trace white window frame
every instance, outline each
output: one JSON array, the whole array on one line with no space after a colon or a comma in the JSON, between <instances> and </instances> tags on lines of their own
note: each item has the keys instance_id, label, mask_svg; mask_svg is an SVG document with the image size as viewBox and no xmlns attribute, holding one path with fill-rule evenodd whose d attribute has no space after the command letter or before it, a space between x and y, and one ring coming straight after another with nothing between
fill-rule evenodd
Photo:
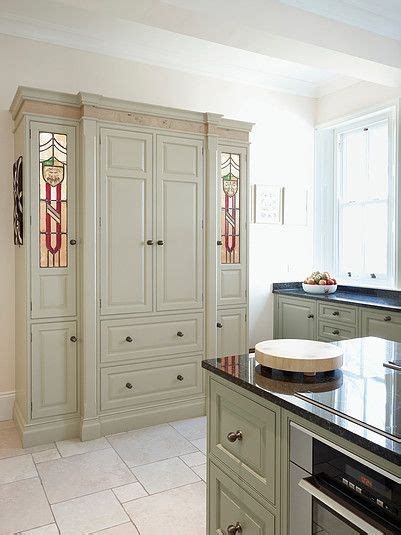
<instances>
[{"instance_id":1,"label":"white window frame","mask_svg":"<svg viewBox=\"0 0 401 535\"><path fill-rule=\"evenodd\" d=\"M400 202L401 198L401 177L398 163L401 155L400 116L400 99L395 103L388 105L333 122L327 125L321 125L316 128L315 149L315 210L314 233L314 269L331 271L337 278L339 283L346 285L385 288L401 288L401 231L399 225L401 214ZM388 272L386 277L376 276L376 278L354 275L348 276L339 273L339 203L338 188L342 162L342 153L338 143L340 135L356 129L368 127L384 120L388 121L389 135L389 194L388 215L390 223L388 233Z\"/></svg>"}]
</instances>

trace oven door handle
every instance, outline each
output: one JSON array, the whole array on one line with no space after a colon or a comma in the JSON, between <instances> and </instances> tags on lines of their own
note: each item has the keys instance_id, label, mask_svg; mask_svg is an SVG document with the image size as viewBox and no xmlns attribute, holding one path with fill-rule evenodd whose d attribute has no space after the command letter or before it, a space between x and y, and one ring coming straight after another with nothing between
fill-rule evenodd
<instances>
[{"instance_id":1,"label":"oven door handle","mask_svg":"<svg viewBox=\"0 0 401 535\"><path fill-rule=\"evenodd\" d=\"M365 520L324 492L313 483L314 477L309 477L299 480L298 485L311 495L341 516L342 517L358 528L364 531L370 535L385 535L385 532L373 526Z\"/></svg>"}]
</instances>

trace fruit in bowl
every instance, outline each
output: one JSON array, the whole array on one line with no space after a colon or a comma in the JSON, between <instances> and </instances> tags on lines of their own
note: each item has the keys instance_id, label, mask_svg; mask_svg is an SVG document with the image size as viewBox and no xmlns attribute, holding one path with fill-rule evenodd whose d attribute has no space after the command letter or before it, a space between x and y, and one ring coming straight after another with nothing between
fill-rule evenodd
<instances>
[{"instance_id":1,"label":"fruit in bowl","mask_svg":"<svg viewBox=\"0 0 401 535\"><path fill-rule=\"evenodd\" d=\"M315 271L309 276L305 279L302 285L305 292L315 294L329 294L334 293L337 289L337 282L335 278L330 275L330 273L326 272Z\"/></svg>"}]
</instances>

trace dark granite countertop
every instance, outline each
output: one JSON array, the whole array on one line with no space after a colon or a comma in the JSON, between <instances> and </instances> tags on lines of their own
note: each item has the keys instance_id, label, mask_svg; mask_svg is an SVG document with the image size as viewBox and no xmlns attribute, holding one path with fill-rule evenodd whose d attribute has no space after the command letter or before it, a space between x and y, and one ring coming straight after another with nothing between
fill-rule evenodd
<instances>
[{"instance_id":1,"label":"dark granite countertop","mask_svg":"<svg viewBox=\"0 0 401 535\"><path fill-rule=\"evenodd\" d=\"M383 366L384 361L401 360L401 344L371 337L335 342L344 349L344 364L341 370L325 374L317 374L316 378L305 377L301 374L280 372L261 367L256 361L254 354L249 354L204 360L202 364L203 368L316 424L364 448L369 450L399 466L401 462L401 372ZM362 421L370 427L362 426ZM340 411L336 415L332 410Z\"/></svg>"},{"instance_id":2,"label":"dark granite countertop","mask_svg":"<svg viewBox=\"0 0 401 535\"><path fill-rule=\"evenodd\" d=\"M333 294L309 294L304 291L300 282L290 282L286 283L273 283L273 293L297 297L348 304L352 304L395 312L401 312L401 291L347 286L338 285L337 291Z\"/></svg>"}]
</instances>

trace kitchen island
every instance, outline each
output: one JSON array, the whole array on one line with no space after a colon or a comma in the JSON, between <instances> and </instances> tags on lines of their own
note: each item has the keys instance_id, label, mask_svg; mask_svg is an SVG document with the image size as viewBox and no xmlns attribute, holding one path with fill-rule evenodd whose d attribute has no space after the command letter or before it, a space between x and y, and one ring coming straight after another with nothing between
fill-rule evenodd
<instances>
[{"instance_id":1,"label":"kitchen island","mask_svg":"<svg viewBox=\"0 0 401 535\"><path fill-rule=\"evenodd\" d=\"M293 485L291 467L300 468L303 446L296 446L299 435L311 437L310 442L325 444L360 463L368 471L376 471L387 476L398 488L401 482L401 372L382 364L401 359L401 344L371 337L337 342L344 350L344 364L341 370L308 378L300 374L290 374L263 368L256 362L254 355L231 356L203 361L203 366L207 372L208 412L208 531L210 535L220 534L303 535L313 531L305 526L311 519L301 506L298 513L290 495ZM294 526L298 515L300 519L299 525ZM351 530L337 533L359 533Z\"/></svg>"}]
</instances>

